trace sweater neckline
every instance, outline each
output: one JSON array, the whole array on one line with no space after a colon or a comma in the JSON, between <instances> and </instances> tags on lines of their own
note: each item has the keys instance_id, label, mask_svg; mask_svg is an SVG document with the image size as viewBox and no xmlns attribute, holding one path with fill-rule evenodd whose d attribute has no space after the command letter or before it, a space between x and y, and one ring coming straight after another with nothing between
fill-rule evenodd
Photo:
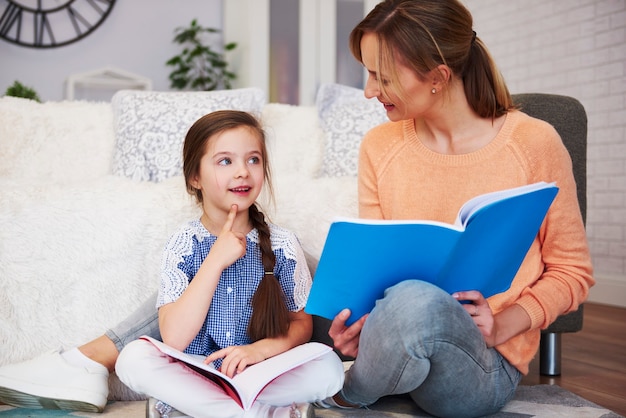
<instances>
[{"instance_id":1,"label":"sweater neckline","mask_svg":"<svg viewBox=\"0 0 626 418\"><path fill-rule=\"evenodd\" d=\"M489 143L475 151L463 154L444 154L433 151L424 145L418 136L415 127L414 121L411 119L403 121L403 130L405 139L410 143L418 154L423 156L426 160L434 162L436 164L446 164L457 165L470 164L484 160L499 150L510 140L512 131L519 112L513 110L507 112L505 120L502 126L496 135Z\"/></svg>"}]
</instances>

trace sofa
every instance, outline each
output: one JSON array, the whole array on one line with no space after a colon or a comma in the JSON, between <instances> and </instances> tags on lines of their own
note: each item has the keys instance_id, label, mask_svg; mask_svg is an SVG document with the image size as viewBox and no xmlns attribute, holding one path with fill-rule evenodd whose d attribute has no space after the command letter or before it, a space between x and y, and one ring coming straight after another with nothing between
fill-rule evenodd
<instances>
[{"instance_id":1,"label":"sofa","mask_svg":"<svg viewBox=\"0 0 626 418\"><path fill-rule=\"evenodd\" d=\"M298 233L312 270L316 266L330 221L336 216L356 216L356 153L353 146L366 129L385 119L384 111L362 97L362 91L332 84L320 91L319 103L325 102L323 111L332 114L320 126L317 106L293 106L267 102L263 91L253 88L208 92L162 92L125 90L117 93L110 102L67 101L42 103L14 97L0 97L0 365L17 362L49 350L78 345L98 336L133 312L158 286L160 257L166 239L180 224L200 213L195 201L186 193L181 167L181 146L188 127L203 114L228 107L252 112L261 119L267 133L275 197L263 195L260 202L271 220ZM126 399L135 396L111 376L111 399ZM325 147L337 157L321 162ZM335 131L334 143L328 142L324 131ZM364 118L376 109L378 115L365 123ZM359 106L353 107L350 98L358 99Z\"/></svg>"},{"instance_id":2,"label":"sofa","mask_svg":"<svg viewBox=\"0 0 626 418\"><path fill-rule=\"evenodd\" d=\"M261 118L268 140L275 196L261 195L262 206L272 221L296 232L303 246L310 269L314 271L331 221L338 216L357 217L356 165L359 141L367 130L387 119L379 102L365 99L361 90L335 84L321 85L314 106L295 106L267 102L263 91L253 88L208 92L162 92L123 90L116 93L111 102L66 101L41 103L13 97L0 97L0 365L22 361L49 350L78 345L98 336L130 314L158 287L160 254L165 241L183 221L199 215L199 209L185 190L180 157L182 141L189 126L203 114L226 107L249 111ZM142 399L118 381L114 374L110 378L110 400ZM316 317L315 339L328 342L327 321Z\"/></svg>"}]
</instances>

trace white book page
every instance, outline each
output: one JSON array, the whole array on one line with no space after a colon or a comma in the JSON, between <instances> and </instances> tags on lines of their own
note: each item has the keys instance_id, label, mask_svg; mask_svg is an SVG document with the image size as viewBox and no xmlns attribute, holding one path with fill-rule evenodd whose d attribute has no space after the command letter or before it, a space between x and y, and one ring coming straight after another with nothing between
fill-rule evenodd
<instances>
[{"instance_id":1,"label":"white book page","mask_svg":"<svg viewBox=\"0 0 626 418\"><path fill-rule=\"evenodd\" d=\"M230 384L238 393L244 409L248 409L252 404L261 390L270 382L282 374L296 367L314 359L332 350L329 346L315 342L305 343L261 362L247 367L244 371L231 378L217 370L211 365L205 364L196 357L177 350L159 341L147 336L142 337L149 341L165 354L201 369L219 377Z\"/></svg>"},{"instance_id":2,"label":"white book page","mask_svg":"<svg viewBox=\"0 0 626 418\"><path fill-rule=\"evenodd\" d=\"M534 190L538 190L553 186L555 183L538 182L535 183L505 190L488 193L477 196L467 201L461 208L457 217L456 224L459 225L465 225L467 220L478 210L490 204L503 199L524 194Z\"/></svg>"}]
</instances>

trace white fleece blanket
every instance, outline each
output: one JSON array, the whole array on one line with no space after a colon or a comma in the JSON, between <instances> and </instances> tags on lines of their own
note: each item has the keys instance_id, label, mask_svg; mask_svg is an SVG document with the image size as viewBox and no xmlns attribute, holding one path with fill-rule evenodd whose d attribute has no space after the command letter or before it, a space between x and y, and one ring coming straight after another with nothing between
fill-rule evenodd
<instances>
[{"instance_id":1,"label":"white fleece blanket","mask_svg":"<svg viewBox=\"0 0 626 418\"><path fill-rule=\"evenodd\" d=\"M96 336L125 317L156 288L161 251L165 240L181 222L197 214L197 209L190 199L181 192L181 179L177 178L161 184L137 183L119 177L107 176L84 185L32 187L9 190L9 200L5 188L0 205L0 277L2 284L0 294L0 340L2 344L0 364L30 357L47 349L72 346Z\"/></svg>"}]
</instances>

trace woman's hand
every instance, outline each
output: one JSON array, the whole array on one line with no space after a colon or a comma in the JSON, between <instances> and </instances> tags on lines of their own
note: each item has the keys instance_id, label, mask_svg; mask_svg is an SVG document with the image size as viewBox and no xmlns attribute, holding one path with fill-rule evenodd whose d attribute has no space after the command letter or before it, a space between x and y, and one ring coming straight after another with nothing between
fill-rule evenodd
<instances>
[{"instance_id":1,"label":"woman's hand","mask_svg":"<svg viewBox=\"0 0 626 418\"><path fill-rule=\"evenodd\" d=\"M456 292L451 296L460 301L469 301L469 304L463 304L464 308L471 316L483 336L488 347L493 347L499 345L520 334L530 329L531 325L531 319L527 312L518 304L513 304L502 311L494 315L487 301L479 291L466 291L464 292Z\"/></svg>"},{"instance_id":2,"label":"woman's hand","mask_svg":"<svg viewBox=\"0 0 626 418\"><path fill-rule=\"evenodd\" d=\"M264 360L263 356L259 350L255 350L251 345L243 345L241 346L230 346L215 352L206 357L203 363L208 364L218 359L223 358L222 365L220 369L221 372L232 378L238 373L242 372L246 367L260 362Z\"/></svg>"},{"instance_id":3,"label":"woman's hand","mask_svg":"<svg viewBox=\"0 0 626 418\"><path fill-rule=\"evenodd\" d=\"M482 334L488 347L493 347L495 344L495 336L496 334L494 317L490 307L487 301L481 293L477 291L465 291L463 292L457 292L451 295L459 301L470 302L462 304L464 308L470 315Z\"/></svg>"},{"instance_id":4,"label":"woman's hand","mask_svg":"<svg viewBox=\"0 0 626 418\"><path fill-rule=\"evenodd\" d=\"M328 333L333 340L334 345L342 354L347 356L356 357L358 353L359 340L361 331L367 317L367 314L363 316L358 320L348 327L345 324L350 315L350 311L348 309L344 309L334 318Z\"/></svg>"}]
</instances>

